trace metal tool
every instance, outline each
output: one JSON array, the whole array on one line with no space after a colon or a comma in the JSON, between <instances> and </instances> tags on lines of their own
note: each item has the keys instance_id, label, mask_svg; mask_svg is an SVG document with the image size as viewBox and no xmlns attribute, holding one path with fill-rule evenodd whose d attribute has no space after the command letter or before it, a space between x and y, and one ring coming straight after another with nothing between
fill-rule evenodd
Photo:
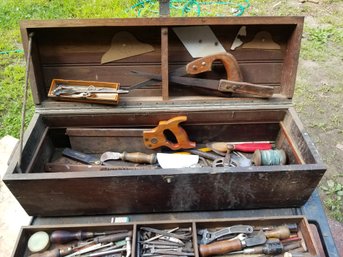
<instances>
[{"instance_id":1,"label":"metal tool","mask_svg":"<svg viewBox=\"0 0 343 257\"><path fill-rule=\"evenodd\" d=\"M227 151L224 157L220 157L214 160L212 164L212 167L226 167L233 166L231 162L231 160L230 151Z\"/></svg>"},{"instance_id":2,"label":"metal tool","mask_svg":"<svg viewBox=\"0 0 343 257\"><path fill-rule=\"evenodd\" d=\"M96 87L92 85L88 86L67 85L58 84L56 87L52 92L52 94L56 96L67 95L74 95L76 94L81 97L87 97L93 94L103 93L120 94L125 93L129 93L129 91L127 90L115 89L104 87Z\"/></svg>"},{"instance_id":3,"label":"metal tool","mask_svg":"<svg viewBox=\"0 0 343 257\"><path fill-rule=\"evenodd\" d=\"M273 240L267 240L267 241L264 245L258 246L253 247L244 249L242 251L232 252L232 254L258 254L262 253L268 255L274 255L281 254L284 250L283 244L277 239Z\"/></svg>"},{"instance_id":4,"label":"metal tool","mask_svg":"<svg viewBox=\"0 0 343 257\"><path fill-rule=\"evenodd\" d=\"M207 147L211 149L216 151L225 153L228 150L232 151L236 151L252 153L257 150L267 150L272 149L272 144L269 142L257 142L237 143L236 143L216 142L211 143L207 144Z\"/></svg>"},{"instance_id":5,"label":"metal tool","mask_svg":"<svg viewBox=\"0 0 343 257\"><path fill-rule=\"evenodd\" d=\"M138 163L149 163L151 164L156 163L156 155L154 154L148 155L140 152L130 153L122 152L124 153L110 152L106 152L102 155L100 159L98 157L80 152L69 148L65 148L62 153L65 156L70 158L87 164L96 165L108 165L105 161L121 159L124 161L126 161Z\"/></svg>"},{"instance_id":6,"label":"metal tool","mask_svg":"<svg viewBox=\"0 0 343 257\"><path fill-rule=\"evenodd\" d=\"M174 27L172 28L175 33L183 44L191 56L194 58L204 57L205 56L222 52L225 52L225 49L220 42L210 27L211 26L180 26L178 27Z\"/></svg>"},{"instance_id":7,"label":"metal tool","mask_svg":"<svg viewBox=\"0 0 343 257\"><path fill-rule=\"evenodd\" d=\"M233 151L231 155L231 162L232 166L239 167L248 167L252 166L252 161L246 157L241 153Z\"/></svg>"},{"instance_id":8,"label":"metal tool","mask_svg":"<svg viewBox=\"0 0 343 257\"><path fill-rule=\"evenodd\" d=\"M247 234L251 234L253 231L253 227L248 225L236 225L228 227L227 227L214 232L210 232L206 229L202 229L197 232L198 234L202 236L201 241L200 239L200 244L208 244L224 236L231 234L241 234L239 233Z\"/></svg>"},{"instance_id":9,"label":"metal tool","mask_svg":"<svg viewBox=\"0 0 343 257\"><path fill-rule=\"evenodd\" d=\"M44 165L44 170L47 172L79 172L90 171L94 172L101 171L125 170L149 170L158 168L158 166L156 165L139 165L131 166L115 165L107 164L105 161L106 165L87 165L79 164L57 163L48 163Z\"/></svg>"},{"instance_id":10,"label":"metal tool","mask_svg":"<svg viewBox=\"0 0 343 257\"><path fill-rule=\"evenodd\" d=\"M117 152L106 152L101 155L100 159L101 163L103 163L109 160L117 160L122 159L120 160L137 163L142 163L155 164L157 161L156 154L146 154L139 152L129 153L125 152L121 153Z\"/></svg>"},{"instance_id":11,"label":"metal tool","mask_svg":"<svg viewBox=\"0 0 343 257\"><path fill-rule=\"evenodd\" d=\"M65 148L62 153L65 156L75 160L79 161L83 163L94 165L101 165L101 161L96 157L95 156L83 153L69 148Z\"/></svg>"},{"instance_id":12,"label":"metal tool","mask_svg":"<svg viewBox=\"0 0 343 257\"><path fill-rule=\"evenodd\" d=\"M266 236L265 235L262 230L258 233L258 234L251 237L248 237L248 236L244 234L239 234L238 238L215 242L207 245L200 245L199 248L200 255L203 257L222 254L228 253L230 252L242 250L244 248L259 245L265 244L267 240Z\"/></svg>"},{"instance_id":13,"label":"metal tool","mask_svg":"<svg viewBox=\"0 0 343 257\"><path fill-rule=\"evenodd\" d=\"M179 124L180 123L187 120L187 116L178 116L165 121L160 121L157 127L150 130L143 131L143 138L145 146L150 149L155 149L162 146L165 146L173 150L196 148L196 143L189 140L188 136L186 132ZM176 142L173 142L166 137L166 131L171 132L176 140Z\"/></svg>"},{"instance_id":14,"label":"metal tool","mask_svg":"<svg viewBox=\"0 0 343 257\"><path fill-rule=\"evenodd\" d=\"M184 67L179 68L170 73L169 80L174 83L189 86L202 88L227 93L245 94L258 97L272 97L274 89L272 86L268 86L242 82L242 77L239 66L234 56L228 53L221 53L200 58L189 63ZM226 70L227 78L219 80L195 78L193 77L182 77L185 75L194 75L213 70L212 69L212 63L217 60L222 62ZM131 71L134 75L161 81L162 79L162 75L139 71ZM143 82L145 86L147 82ZM135 89L138 85L134 85Z\"/></svg>"},{"instance_id":15,"label":"metal tool","mask_svg":"<svg viewBox=\"0 0 343 257\"><path fill-rule=\"evenodd\" d=\"M138 233L139 243L140 247L138 247L139 251L139 256L195 256L194 252L192 240L192 232L191 227L187 228L179 228L179 227L167 230L163 230L149 227L140 227L140 232Z\"/></svg>"}]
</instances>

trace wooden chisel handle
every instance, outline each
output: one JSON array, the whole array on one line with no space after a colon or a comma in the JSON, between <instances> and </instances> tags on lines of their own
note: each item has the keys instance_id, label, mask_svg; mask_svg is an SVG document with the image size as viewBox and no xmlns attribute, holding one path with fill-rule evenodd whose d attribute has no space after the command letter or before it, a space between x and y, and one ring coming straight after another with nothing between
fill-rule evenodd
<instances>
[{"instance_id":1,"label":"wooden chisel handle","mask_svg":"<svg viewBox=\"0 0 343 257\"><path fill-rule=\"evenodd\" d=\"M156 163L157 159L156 158L156 154L146 154L139 152L133 152L131 153L123 152L121 156L121 158L123 161L127 161L137 163L147 163L152 164Z\"/></svg>"},{"instance_id":2,"label":"wooden chisel handle","mask_svg":"<svg viewBox=\"0 0 343 257\"><path fill-rule=\"evenodd\" d=\"M206 245L201 245L199 246L199 250L200 256L205 257L214 255L218 255L241 250L243 247L240 239L228 239L230 240L225 240L216 242Z\"/></svg>"},{"instance_id":3,"label":"wooden chisel handle","mask_svg":"<svg viewBox=\"0 0 343 257\"><path fill-rule=\"evenodd\" d=\"M264 232L266 237L269 238L271 238L286 239L290 237L290 231L288 227L286 226L280 226L272 230Z\"/></svg>"}]
</instances>

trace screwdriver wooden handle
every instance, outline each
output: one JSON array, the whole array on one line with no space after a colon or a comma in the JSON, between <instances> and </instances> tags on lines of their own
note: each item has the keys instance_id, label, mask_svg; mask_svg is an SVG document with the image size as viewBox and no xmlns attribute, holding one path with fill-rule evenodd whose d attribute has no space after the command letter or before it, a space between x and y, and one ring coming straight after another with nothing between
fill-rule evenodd
<instances>
[{"instance_id":1,"label":"screwdriver wooden handle","mask_svg":"<svg viewBox=\"0 0 343 257\"><path fill-rule=\"evenodd\" d=\"M139 152L133 152L131 153L123 152L121 156L121 158L123 161L127 161L137 163L142 163L155 164L157 160L156 158L156 154L146 154Z\"/></svg>"},{"instance_id":2,"label":"screwdriver wooden handle","mask_svg":"<svg viewBox=\"0 0 343 257\"><path fill-rule=\"evenodd\" d=\"M286 226L280 226L272 230L264 232L266 237L269 238L271 238L286 239L290 237L290 231L288 227Z\"/></svg>"},{"instance_id":3,"label":"screwdriver wooden handle","mask_svg":"<svg viewBox=\"0 0 343 257\"><path fill-rule=\"evenodd\" d=\"M65 256L74 252L74 249L72 247L68 247L66 248L62 248L60 249L56 248L52 250L41 252L43 253L36 253L28 256L31 257L61 257Z\"/></svg>"},{"instance_id":4,"label":"screwdriver wooden handle","mask_svg":"<svg viewBox=\"0 0 343 257\"><path fill-rule=\"evenodd\" d=\"M227 253L240 250L243 248L240 240L238 239L229 240L231 239L227 240L220 241L206 245L201 245L199 246L199 250L200 256L204 257L208 256L224 254Z\"/></svg>"},{"instance_id":5,"label":"screwdriver wooden handle","mask_svg":"<svg viewBox=\"0 0 343 257\"><path fill-rule=\"evenodd\" d=\"M57 231L52 232L50 236L50 242L53 243L63 244L74 240L82 240L90 238L94 236L94 233L92 232L82 232L84 231L73 232L61 230L57 230Z\"/></svg>"}]
</instances>

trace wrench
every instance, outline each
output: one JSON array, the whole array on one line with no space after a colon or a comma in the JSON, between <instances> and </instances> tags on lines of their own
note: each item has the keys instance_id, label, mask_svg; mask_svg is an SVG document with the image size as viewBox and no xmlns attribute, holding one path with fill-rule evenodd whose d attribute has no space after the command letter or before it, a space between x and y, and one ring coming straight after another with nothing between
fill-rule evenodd
<instances>
[{"instance_id":1,"label":"wrench","mask_svg":"<svg viewBox=\"0 0 343 257\"><path fill-rule=\"evenodd\" d=\"M198 231L198 235L201 235L202 237L201 241L200 239L200 244L208 244L221 237L231 234L251 234L253 231L253 227L248 225L235 225L233 226L224 228L214 232L210 232L206 229L203 229Z\"/></svg>"}]
</instances>

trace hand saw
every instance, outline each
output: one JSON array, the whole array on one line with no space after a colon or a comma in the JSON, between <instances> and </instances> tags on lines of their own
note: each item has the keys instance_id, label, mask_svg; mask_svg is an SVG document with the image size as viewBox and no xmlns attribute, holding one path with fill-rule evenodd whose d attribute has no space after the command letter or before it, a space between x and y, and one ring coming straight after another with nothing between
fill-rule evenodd
<instances>
[{"instance_id":1,"label":"hand saw","mask_svg":"<svg viewBox=\"0 0 343 257\"><path fill-rule=\"evenodd\" d=\"M251 95L251 96L267 98L273 95L274 88L271 86L260 85L244 82L242 82L242 77L239 66L235 58L229 53L218 54L212 55L197 59L189 63L184 67L178 68L169 74L169 80L174 83L182 85L197 87L227 93L231 93ZM191 75L198 74L212 70L212 63L217 60L222 62L225 68L227 74L227 78L218 80L189 77L183 77L186 75ZM144 77L153 80L162 81L162 75L141 71L131 71L133 75ZM130 87L130 89L150 84L146 81L143 82Z\"/></svg>"}]
</instances>

